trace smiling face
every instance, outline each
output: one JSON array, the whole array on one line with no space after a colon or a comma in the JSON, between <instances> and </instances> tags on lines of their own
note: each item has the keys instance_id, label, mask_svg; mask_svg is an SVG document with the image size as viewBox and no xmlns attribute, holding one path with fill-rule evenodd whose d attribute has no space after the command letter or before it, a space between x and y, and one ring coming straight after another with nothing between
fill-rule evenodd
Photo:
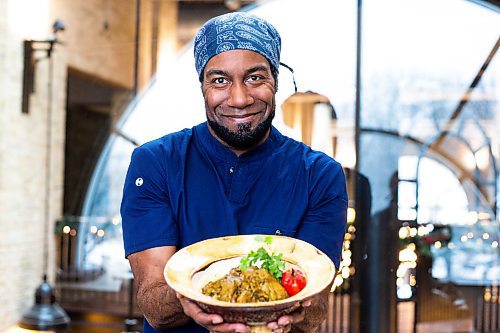
<instances>
[{"instance_id":1,"label":"smiling face","mask_svg":"<svg viewBox=\"0 0 500 333\"><path fill-rule=\"evenodd\" d=\"M258 53L246 50L232 50L218 54L209 60L203 72L202 89L205 100L206 113L210 131L218 140L238 155L261 144L268 137L275 111L275 103L276 83L271 71L271 67L267 59Z\"/></svg>"}]
</instances>

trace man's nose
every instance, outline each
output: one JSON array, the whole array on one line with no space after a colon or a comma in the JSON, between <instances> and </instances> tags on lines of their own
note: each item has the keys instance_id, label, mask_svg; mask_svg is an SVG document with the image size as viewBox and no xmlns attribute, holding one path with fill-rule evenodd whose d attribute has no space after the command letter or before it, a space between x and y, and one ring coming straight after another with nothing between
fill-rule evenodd
<instances>
[{"instance_id":1,"label":"man's nose","mask_svg":"<svg viewBox=\"0 0 500 333\"><path fill-rule=\"evenodd\" d=\"M227 104L231 107L242 109L252 104L254 100L250 93L249 88L243 83L232 83L229 93L229 98Z\"/></svg>"}]
</instances>

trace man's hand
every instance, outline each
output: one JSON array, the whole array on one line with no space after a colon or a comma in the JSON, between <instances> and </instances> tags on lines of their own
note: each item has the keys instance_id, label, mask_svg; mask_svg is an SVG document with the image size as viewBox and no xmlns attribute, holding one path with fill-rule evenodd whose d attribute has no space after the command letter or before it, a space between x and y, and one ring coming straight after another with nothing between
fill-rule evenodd
<instances>
[{"instance_id":1,"label":"man's hand","mask_svg":"<svg viewBox=\"0 0 500 333\"><path fill-rule=\"evenodd\" d=\"M324 292L316 296L309 300L303 301L300 308L290 314L282 316L273 322L269 322L267 326L273 333L304 332L315 332L324 319L326 314L325 307L325 300L327 300L328 292ZM194 302L178 294L176 295L179 300L186 315L191 318L197 323L212 332L217 333L244 333L250 331L250 327L242 323L224 323L222 316L215 314L209 314L205 312Z\"/></svg>"},{"instance_id":2,"label":"man's hand","mask_svg":"<svg viewBox=\"0 0 500 333\"><path fill-rule=\"evenodd\" d=\"M273 333L287 333L291 331L292 325L297 324L305 320L305 308L311 306L312 302L308 300L302 303L301 307L295 311L287 315L279 317L277 321L267 323L267 327L272 330Z\"/></svg>"},{"instance_id":3,"label":"man's hand","mask_svg":"<svg viewBox=\"0 0 500 333\"><path fill-rule=\"evenodd\" d=\"M205 312L194 302L178 294L177 293L177 298L178 298L183 308L186 315L192 318L195 322L209 330L210 332L229 333L242 333L249 332L250 328L246 325L242 323L224 323L223 319L220 315L214 314L209 314Z\"/></svg>"},{"instance_id":4,"label":"man's hand","mask_svg":"<svg viewBox=\"0 0 500 333\"><path fill-rule=\"evenodd\" d=\"M300 308L288 315L280 317L277 321L268 323L267 327L273 331L273 333L312 333L316 332L326 318L328 303L328 299L330 287L328 287L319 294L307 300L303 301Z\"/></svg>"},{"instance_id":5,"label":"man's hand","mask_svg":"<svg viewBox=\"0 0 500 333\"><path fill-rule=\"evenodd\" d=\"M172 246L165 246L153 248L132 254L128 257L138 290L137 295L138 304L150 325L156 329L167 329L173 327L181 326L189 322L190 318L185 315L181 306L174 292L167 284L163 275L163 270L168 260L175 253L176 248Z\"/></svg>"}]
</instances>

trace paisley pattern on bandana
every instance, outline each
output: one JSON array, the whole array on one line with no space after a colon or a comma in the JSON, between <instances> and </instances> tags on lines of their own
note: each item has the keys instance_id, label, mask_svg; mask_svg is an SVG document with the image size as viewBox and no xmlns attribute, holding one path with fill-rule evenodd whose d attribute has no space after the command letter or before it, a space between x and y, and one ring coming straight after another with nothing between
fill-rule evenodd
<instances>
[{"instance_id":1,"label":"paisley pattern on bandana","mask_svg":"<svg viewBox=\"0 0 500 333\"><path fill-rule=\"evenodd\" d=\"M250 50L258 53L267 58L273 68L278 72L281 47L281 39L279 34L275 28L266 21L252 14L238 12L221 15L210 20L198 31L194 41L194 47L195 67L200 77L209 59L220 53L231 50L237 49Z\"/></svg>"},{"instance_id":2,"label":"paisley pattern on bandana","mask_svg":"<svg viewBox=\"0 0 500 333\"><path fill-rule=\"evenodd\" d=\"M235 41L239 40L234 36L234 31L230 30L232 31L227 31L217 35L217 44L221 44L230 41Z\"/></svg>"},{"instance_id":3,"label":"paisley pattern on bandana","mask_svg":"<svg viewBox=\"0 0 500 333\"><path fill-rule=\"evenodd\" d=\"M235 48L235 47L232 43L228 42L226 42L219 45L218 46L217 51L216 49L217 54L220 53L231 50L234 50ZM207 61L208 63L208 60Z\"/></svg>"},{"instance_id":4,"label":"paisley pattern on bandana","mask_svg":"<svg viewBox=\"0 0 500 333\"><path fill-rule=\"evenodd\" d=\"M255 29L250 26L243 24L237 24L235 27L238 29L247 31L247 32L251 33L256 36L267 40L272 40L272 38L265 30L263 33Z\"/></svg>"}]
</instances>

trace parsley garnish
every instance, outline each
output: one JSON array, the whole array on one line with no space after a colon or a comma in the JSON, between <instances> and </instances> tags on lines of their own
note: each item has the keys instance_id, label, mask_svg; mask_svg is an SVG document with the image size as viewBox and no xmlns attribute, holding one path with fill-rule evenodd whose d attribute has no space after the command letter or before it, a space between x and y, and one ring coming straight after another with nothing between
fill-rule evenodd
<instances>
[{"instance_id":1,"label":"parsley garnish","mask_svg":"<svg viewBox=\"0 0 500 333\"><path fill-rule=\"evenodd\" d=\"M261 247L256 250L258 251L252 251L246 256L241 259L240 264L240 268L242 271L251 266L261 263L261 268L268 270L270 274L274 276L278 281L281 281L282 274L285 267L285 262L281 259L283 254L281 253L276 254L271 251L269 246L272 242L272 236L267 236L263 237L258 235L255 239L266 244L265 247Z\"/></svg>"}]
</instances>

